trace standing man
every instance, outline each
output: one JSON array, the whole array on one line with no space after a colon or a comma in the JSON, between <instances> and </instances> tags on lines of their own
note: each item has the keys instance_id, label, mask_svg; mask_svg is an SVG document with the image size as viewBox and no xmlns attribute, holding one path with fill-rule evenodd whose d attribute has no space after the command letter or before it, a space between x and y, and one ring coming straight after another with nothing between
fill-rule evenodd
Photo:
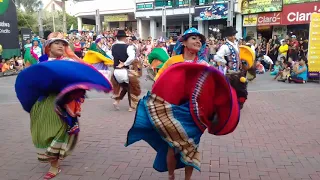
<instances>
[{"instance_id":1,"label":"standing man","mask_svg":"<svg viewBox=\"0 0 320 180\"><path fill-rule=\"evenodd\" d=\"M239 50L239 49L238 45L236 41L236 37L237 31L232 27L228 27L222 32L222 36L226 38L226 42L220 47L218 51L214 57L214 59L217 63L219 66L220 71L221 71L225 74L227 73L227 69L230 71L238 71L240 67Z\"/></svg>"},{"instance_id":2,"label":"standing man","mask_svg":"<svg viewBox=\"0 0 320 180\"><path fill-rule=\"evenodd\" d=\"M124 30L118 30L118 31L116 36L117 40L115 44L114 43L111 49L113 58L114 58L114 71L111 80L113 86L113 90L115 102L113 104L116 109L119 110L118 103L119 105L120 100L122 100L126 94L127 92L128 94L129 106L129 111L132 111L134 107L131 103L133 99L131 96L131 90L130 86L135 86L140 92L141 94L140 85L135 82L130 81L130 77L129 66L132 64L136 57L136 54L134 46L126 44L126 40L127 36Z\"/></svg>"}]
</instances>

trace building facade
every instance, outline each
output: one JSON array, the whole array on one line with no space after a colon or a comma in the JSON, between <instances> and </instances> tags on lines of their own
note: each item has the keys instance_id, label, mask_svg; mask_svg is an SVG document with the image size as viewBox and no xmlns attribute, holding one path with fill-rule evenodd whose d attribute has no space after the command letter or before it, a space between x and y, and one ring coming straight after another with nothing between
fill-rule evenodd
<instances>
[{"instance_id":1,"label":"building facade","mask_svg":"<svg viewBox=\"0 0 320 180\"><path fill-rule=\"evenodd\" d=\"M197 28L202 33L207 36L211 34L217 37L221 37L220 30L227 26L227 14L228 12L227 1L221 0L190 0L190 6L189 4L189 0L136 0L136 11L135 15L137 22L138 31L142 38L147 38L150 36L155 39L159 38L160 36L171 37L178 36L189 28L189 14L192 14L191 26ZM242 28L242 16L238 12L236 2L235 7L236 12L234 18L234 26L236 26L241 36ZM165 21L161 18L165 15Z\"/></svg>"},{"instance_id":2,"label":"building facade","mask_svg":"<svg viewBox=\"0 0 320 180\"><path fill-rule=\"evenodd\" d=\"M77 0L74 6L74 14L78 19L78 30L82 30L83 24L87 24L96 25L96 20L97 10L99 10L101 30L107 30L120 28L121 29L127 28L131 30L137 29L137 22L134 15L135 11L135 2L132 0L118 0L114 1L98 0Z\"/></svg>"},{"instance_id":3,"label":"building facade","mask_svg":"<svg viewBox=\"0 0 320 180\"><path fill-rule=\"evenodd\" d=\"M258 5L262 3L262 0L254 0L253 3L247 4L243 4L242 10L243 16L243 36L251 36L257 39L257 34L260 34L264 37L268 39L275 35L281 38L285 38L284 36L293 34L300 38L309 38L309 30L310 18L312 13L320 13L320 0L277 0L270 3L264 4L265 8L259 10Z\"/></svg>"}]
</instances>

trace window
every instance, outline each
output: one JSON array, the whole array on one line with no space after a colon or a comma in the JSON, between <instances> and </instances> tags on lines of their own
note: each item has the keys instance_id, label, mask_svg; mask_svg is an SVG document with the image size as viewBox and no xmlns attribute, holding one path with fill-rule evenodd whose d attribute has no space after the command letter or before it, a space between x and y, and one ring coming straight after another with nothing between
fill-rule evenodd
<instances>
[{"instance_id":1,"label":"window","mask_svg":"<svg viewBox=\"0 0 320 180\"><path fill-rule=\"evenodd\" d=\"M172 0L155 0L155 7L172 6Z\"/></svg>"}]
</instances>

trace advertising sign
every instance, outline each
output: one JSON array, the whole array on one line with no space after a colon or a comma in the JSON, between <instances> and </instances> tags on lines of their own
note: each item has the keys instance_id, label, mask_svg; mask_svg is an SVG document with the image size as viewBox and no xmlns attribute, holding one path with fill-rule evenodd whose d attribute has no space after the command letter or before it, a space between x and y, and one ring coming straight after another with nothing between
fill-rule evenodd
<instances>
[{"instance_id":1,"label":"advertising sign","mask_svg":"<svg viewBox=\"0 0 320 180\"><path fill-rule=\"evenodd\" d=\"M282 6L283 2L282 0L242 0L241 5L241 10L242 14L254 14L264 12L277 12L282 10Z\"/></svg>"},{"instance_id":2,"label":"advertising sign","mask_svg":"<svg viewBox=\"0 0 320 180\"><path fill-rule=\"evenodd\" d=\"M22 46L23 48L26 43L26 40L29 40L27 39L31 40L31 37L32 33L31 29L27 28L21 28L20 33L21 31L22 42Z\"/></svg>"},{"instance_id":3,"label":"advertising sign","mask_svg":"<svg viewBox=\"0 0 320 180\"><path fill-rule=\"evenodd\" d=\"M267 13L259 14L258 16L257 25L260 26L265 26L276 25L280 25L281 23L281 13L279 12L275 12L277 13Z\"/></svg>"},{"instance_id":4,"label":"advertising sign","mask_svg":"<svg viewBox=\"0 0 320 180\"><path fill-rule=\"evenodd\" d=\"M227 17L228 11L227 4L215 4L210 7L205 8L201 8L195 9L195 14L199 16L195 17L195 21L206 20L222 19L226 19Z\"/></svg>"},{"instance_id":5,"label":"advertising sign","mask_svg":"<svg viewBox=\"0 0 320 180\"><path fill-rule=\"evenodd\" d=\"M108 15L104 16L104 21L107 22L113 22L128 21L129 19L129 18L128 14L121 14L117 15Z\"/></svg>"},{"instance_id":6,"label":"advertising sign","mask_svg":"<svg viewBox=\"0 0 320 180\"><path fill-rule=\"evenodd\" d=\"M294 4L303 3L312 2L316 2L320 0L283 0L283 4Z\"/></svg>"},{"instance_id":7,"label":"advertising sign","mask_svg":"<svg viewBox=\"0 0 320 180\"><path fill-rule=\"evenodd\" d=\"M257 14L253 15L244 15L243 20L243 26L246 27L253 26L257 26L257 22L258 16Z\"/></svg>"},{"instance_id":8,"label":"advertising sign","mask_svg":"<svg viewBox=\"0 0 320 180\"><path fill-rule=\"evenodd\" d=\"M18 56L20 53L20 49L18 35L19 34L17 24L17 19L16 8L14 2L11 0L0 0L0 43L2 46L4 50L2 56L5 58L10 58L14 55Z\"/></svg>"},{"instance_id":9,"label":"advertising sign","mask_svg":"<svg viewBox=\"0 0 320 180\"><path fill-rule=\"evenodd\" d=\"M282 23L283 25L302 24L309 24L310 22L312 12L313 13L320 13L320 2L315 2L311 3L297 4L286 5L283 7L282 16Z\"/></svg>"},{"instance_id":10,"label":"advertising sign","mask_svg":"<svg viewBox=\"0 0 320 180\"><path fill-rule=\"evenodd\" d=\"M308 56L309 72L320 72L320 13L313 13L311 16L310 28L309 33L309 43Z\"/></svg>"},{"instance_id":11,"label":"advertising sign","mask_svg":"<svg viewBox=\"0 0 320 180\"><path fill-rule=\"evenodd\" d=\"M150 3L137 3L136 6L136 10L144 10L153 9L153 2L148 2Z\"/></svg>"}]
</instances>

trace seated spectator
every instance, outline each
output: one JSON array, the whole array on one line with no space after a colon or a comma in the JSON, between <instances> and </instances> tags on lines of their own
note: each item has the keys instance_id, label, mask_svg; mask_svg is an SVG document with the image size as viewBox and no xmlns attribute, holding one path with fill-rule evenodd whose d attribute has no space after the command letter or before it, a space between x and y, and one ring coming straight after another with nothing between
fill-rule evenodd
<instances>
[{"instance_id":1,"label":"seated spectator","mask_svg":"<svg viewBox=\"0 0 320 180\"><path fill-rule=\"evenodd\" d=\"M1 61L0 64L0 72L2 72L2 68L5 63L5 61L4 60L0 60Z\"/></svg>"},{"instance_id":2,"label":"seated spectator","mask_svg":"<svg viewBox=\"0 0 320 180\"><path fill-rule=\"evenodd\" d=\"M275 66L274 64L273 70L274 71L270 72L270 76L271 74L273 76L278 74L281 70L280 61L276 61Z\"/></svg>"},{"instance_id":3,"label":"seated spectator","mask_svg":"<svg viewBox=\"0 0 320 180\"><path fill-rule=\"evenodd\" d=\"M259 59L256 63L256 74L264 74L265 73L265 69L263 65L262 65L260 60Z\"/></svg>"},{"instance_id":4,"label":"seated spectator","mask_svg":"<svg viewBox=\"0 0 320 180\"><path fill-rule=\"evenodd\" d=\"M299 61L299 63L297 67L295 68L291 74L291 75L288 79L289 83L293 82L298 83L306 83L306 82L308 79L308 69L307 62L308 62L306 57L301 57Z\"/></svg>"},{"instance_id":5,"label":"seated spectator","mask_svg":"<svg viewBox=\"0 0 320 180\"><path fill-rule=\"evenodd\" d=\"M10 70L10 60L8 59L6 59L4 64L3 65L1 69L1 72L5 73L6 72Z\"/></svg>"},{"instance_id":6,"label":"seated spectator","mask_svg":"<svg viewBox=\"0 0 320 180\"><path fill-rule=\"evenodd\" d=\"M276 80L278 77L278 81L285 82L287 80L291 73L291 63L287 62L284 62L284 66L283 70L282 70L276 75L274 79Z\"/></svg>"}]
</instances>

